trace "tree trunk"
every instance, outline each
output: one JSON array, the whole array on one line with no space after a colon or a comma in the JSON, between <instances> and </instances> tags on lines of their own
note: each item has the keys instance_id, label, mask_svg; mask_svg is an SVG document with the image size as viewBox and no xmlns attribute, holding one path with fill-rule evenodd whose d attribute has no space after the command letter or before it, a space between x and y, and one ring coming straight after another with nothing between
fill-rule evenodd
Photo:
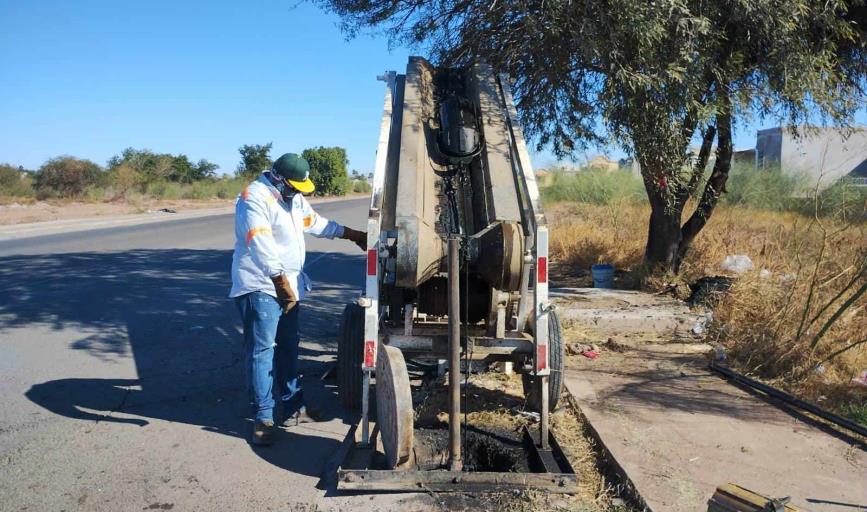
<instances>
[{"instance_id":1,"label":"tree trunk","mask_svg":"<svg viewBox=\"0 0 867 512\"><path fill-rule=\"evenodd\" d=\"M692 242L708 221L721 195L725 191L725 187L731 166L731 161L733 152L731 128L732 122L728 102L725 101L725 110L717 115L718 146L715 164L698 205L693 213L684 225L681 231L681 241L673 270L677 272Z\"/></svg>"},{"instance_id":2,"label":"tree trunk","mask_svg":"<svg viewBox=\"0 0 867 512\"><path fill-rule=\"evenodd\" d=\"M681 242L681 220L682 204L668 205L665 198L666 191L658 189L651 185L646 186L651 206L651 212L648 231L648 236L645 255L645 264L649 266L653 272L666 272L675 270Z\"/></svg>"}]
</instances>

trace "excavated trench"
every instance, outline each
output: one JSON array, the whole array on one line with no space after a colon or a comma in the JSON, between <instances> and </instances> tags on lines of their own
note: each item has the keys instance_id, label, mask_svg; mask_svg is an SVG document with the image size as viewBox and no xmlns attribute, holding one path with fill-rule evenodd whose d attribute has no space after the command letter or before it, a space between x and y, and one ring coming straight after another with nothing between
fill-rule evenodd
<instances>
[{"instance_id":1,"label":"excavated trench","mask_svg":"<svg viewBox=\"0 0 867 512\"><path fill-rule=\"evenodd\" d=\"M519 436L515 433L504 431L492 432L470 426L465 433L462 445L464 467L465 471L484 472L531 472L525 448ZM417 427L415 433L417 465L429 469L436 469L444 466L448 460L448 428L441 426L432 426L428 427Z\"/></svg>"}]
</instances>

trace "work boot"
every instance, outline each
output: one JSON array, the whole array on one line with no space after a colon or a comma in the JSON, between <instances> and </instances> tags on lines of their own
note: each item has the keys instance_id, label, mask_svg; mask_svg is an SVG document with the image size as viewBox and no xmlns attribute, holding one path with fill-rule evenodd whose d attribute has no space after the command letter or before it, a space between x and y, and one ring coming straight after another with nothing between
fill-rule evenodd
<instances>
[{"instance_id":1,"label":"work boot","mask_svg":"<svg viewBox=\"0 0 867 512\"><path fill-rule=\"evenodd\" d=\"M285 417L281 424L282 427L287 428L293 427L301 424L318 422L321 421L321 416L318 412L307 407L303 407L296 411L295 413Z\"/></svg>"},{"instance_id":2,"label":"work boot","mask_svg":"<svg viewBox=\"0 0 867 512\"><path fill-rule=\"evenodd\" d=\"M264 446L272 444L273 440L274 422L269 420L264 421L255 421L251 438L251 444L255 445Z\"/></svg>"}]
</instances>

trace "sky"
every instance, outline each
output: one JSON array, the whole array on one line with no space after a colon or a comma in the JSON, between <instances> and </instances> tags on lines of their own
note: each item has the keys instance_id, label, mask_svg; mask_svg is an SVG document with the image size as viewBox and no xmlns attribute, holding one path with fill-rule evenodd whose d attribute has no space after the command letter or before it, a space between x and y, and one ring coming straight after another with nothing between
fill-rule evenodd
<instances>
[{"instance_id":1,"label":"sky","mask_svg":"<svg viewBox=\"0 0 867 512\"><path fill-rule=\"evenodd\" d=\"M238 163L240 145L273 143L272 157L317 146L339 146L347 148L350 170L372 171L385 86L375 78L389 69L404 72L410 49L390 48L384 36L362 35L348 42L339 29L337 17L299 0L121 2L117 1L0 0L0 162L36 169L50 157L67 154L101 163L128 147L188 155L193 161L204 158L219 165L222 172L232 173ZM736 132L736 148L753 147L756 129L773 124L744 126ZM544 150L531 155L536 167L552 166L558 160ZM623 153L608 150L615 159ZM593 150L579 160L595 155Z\"/></svg>"}]
</instances>

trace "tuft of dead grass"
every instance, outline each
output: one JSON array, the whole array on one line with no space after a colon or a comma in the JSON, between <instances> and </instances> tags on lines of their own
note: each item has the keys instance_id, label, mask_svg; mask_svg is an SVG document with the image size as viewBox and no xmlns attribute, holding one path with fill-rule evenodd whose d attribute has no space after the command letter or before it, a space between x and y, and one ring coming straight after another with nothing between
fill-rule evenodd
<instances>
[{"instance_id":1,"label":"tuft of dead grass","mask_svg":"<svg viewBox=\"0 0 867 512\"><path fill-rule=\"evenodd\" d=\"M572 495L551 495L539 492L525 492L503 495L491 495L486 498L499 505L497 509L506 512L538 511L542 510L599 512L613 510L626 510L613 505L614 494L598 467L597 454L591 438L587 436L584 423L564 400L563 404L552 416L551 428L579 478L578 490ZM519 432L522 427L532 421L527 415L521 414L525 405L520 376L516 374L508 375L496 372L486 372L479 374L474 374L465 390L469 394L463 405L467 412L467 423L472 426L493 431ZM447 388L434 382L422 391L424 396L415 409L416 424L427 426L448 423L448 397Z\"/></svg>"},{"instance_id":2,"label":"tuft of dead grass","mask_svg":"<svg viewBox=\"0 0 867 512\"><path fill-rule=\"evenodd\" d=\"M756 267L739 278L715 309L715 326L708 332L708 342L725 345L733 366L854 418L866 415L867 391L849 384L867 365L867 294L863 291L867 278L867 224L862 220L849 222L800 214L722 205L716 209L706 228L701 232L683 264L680 281L691 282L700 277L724 274L719 266L727 255L748 255ZM562 267L589 271L590 265L600 262L613 263L618 269L640 275L649 215L648 205L624 202L612 206L581 203L551 205L545 209L551 222L551 257ZM672 275L655 281L647 280L643 283L672 288Z\"/></svg>"}]
</instances>

